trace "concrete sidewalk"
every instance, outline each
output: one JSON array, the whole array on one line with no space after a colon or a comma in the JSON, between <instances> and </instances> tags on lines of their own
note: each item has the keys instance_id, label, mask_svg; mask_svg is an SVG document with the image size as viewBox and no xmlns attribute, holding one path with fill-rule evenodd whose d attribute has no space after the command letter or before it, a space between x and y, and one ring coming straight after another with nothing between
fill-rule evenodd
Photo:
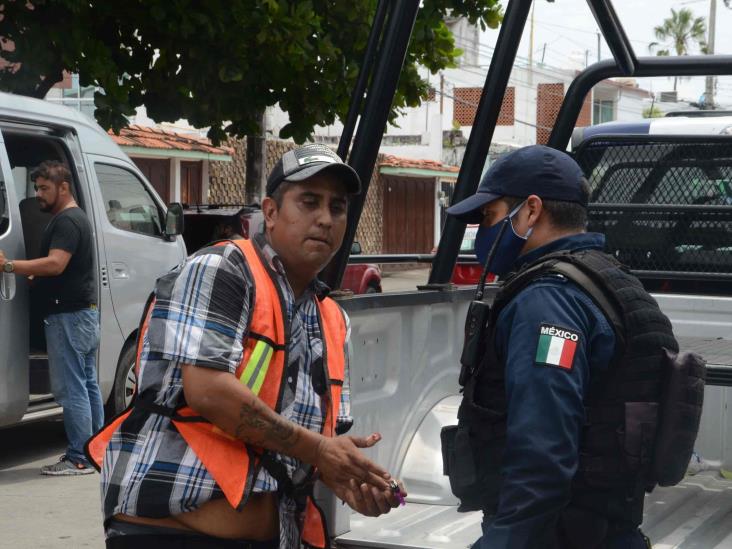
<instances>
[{"instance_id":1,"label":"concrete sidewalk","mask_svg":"<svg viewBox=\"0 0 732 549\"><path fill-rule=\"evenodd\" d=\"M40 466L56 461L63 453L66 447L63 426L60 421L50 421L0 431L0 543L0 547L23 549L51 549L104 548L104 539L100 503L99 474L73 477L48 477L40 475Z\"/></svg>"},{"instance_id":2,"label":"concrete sidewalk","mask_svg":"<svg viewBox=\"0 0 732 549\"><path fill-rule=\"evenodd\" d=\"M416 269L386 273L382 273L382 292L393 292L416 291L418 285L423 285L427 283L429 272L429 267Z\"/></svg>"}]
</instances>

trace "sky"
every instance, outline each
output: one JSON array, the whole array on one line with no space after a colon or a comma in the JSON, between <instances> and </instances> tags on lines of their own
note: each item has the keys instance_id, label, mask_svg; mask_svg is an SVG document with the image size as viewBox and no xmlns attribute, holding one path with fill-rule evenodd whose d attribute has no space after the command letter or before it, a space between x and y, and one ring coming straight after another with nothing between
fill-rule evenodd
<instances>
[{"instance_id":1,"label":"sky","mask_svg":"<svg viewBox=\"0 0 732 549\"><path fill-rule=\"evenodd\" d=\"M599 29L585 0L555 0L554 4L543 0L536 0L534 16L534 61L540 61L546 44L544 61L547 65L559 68L584 68L585 50L589 50L588 58L590 63L597 61L597 33ZM671 14L671 8L677 9L688 8L697 16L709 17L710 0L614 0L613 4L638 57L650 55L648 44L656 39L652 30ZM717 0L715 53L732 54L732 9L725 8L723 0ZM702 77L681 80L678 84L679 98L697 101L704 90L705 83ZM732 76L718 78L716 100L719 105L732 107ZM654 92L673 90L673 80L664 78L639 79L640 86ZM488 30L481 36L481 52L488 54L496 42L498 31ZM528 21L518 54L522 57L528 57L530 26ZM601 43L601 59L610 58L610 51L603 39ZM489 58L485 56L480 63L487 63Z\"/></svg>"}]
</instances>

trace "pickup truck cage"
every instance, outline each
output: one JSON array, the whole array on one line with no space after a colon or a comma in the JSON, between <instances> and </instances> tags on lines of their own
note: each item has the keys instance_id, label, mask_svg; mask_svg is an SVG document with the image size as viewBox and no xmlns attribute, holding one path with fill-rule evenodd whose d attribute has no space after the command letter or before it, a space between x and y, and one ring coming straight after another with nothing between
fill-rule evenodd
<instances>
[{"instance_id":1,"label":"pickup truck cage","mask_svg":"<svg viewBox=\"0 0 732 549\"><path fill-rule=\"evenodd\" d=\"M341 277L360 216L378 151L378 144L385 128L388 112L408 46L408 40L420 3L414 0L380 0L362 66L338 149L359 174L363 183L362 192L349 211L349 226L341 250L324 272L324 280L336 288ZM594 85L607 78L626 76L644 77L677 76L732 75L732 55L718 55L671 57L637 57L610 0L588 0L588 4L613 55L613 60L603 60L588 67L577 76L567 91L549 139L549 146L561 149L566 148L584 100ZM482 128L471 133L452 199L454 204L475 192L497 121L500 107L533 0L509 0L478 106L473 128ZM452 272L465 226L453 218L448 218L434 259L427 288L444 289ZM347 154L367 86L368 92L350 155Z\"/></svg>"}]
</instances>

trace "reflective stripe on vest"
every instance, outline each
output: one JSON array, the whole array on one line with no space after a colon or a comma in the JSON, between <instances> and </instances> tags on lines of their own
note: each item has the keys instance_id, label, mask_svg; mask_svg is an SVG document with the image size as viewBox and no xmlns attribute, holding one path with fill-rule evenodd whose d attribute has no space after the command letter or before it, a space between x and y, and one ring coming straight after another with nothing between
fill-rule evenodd
<instances>
[{"instance_id":1,"label":"reflective stripe on vest","mask_svg":"<svg viewBox=\"0 0 732 549\"><path fill-rule=\"evenodd\" d=\"M277 285L270 275L253 243L248 240L233 241L243 252L253 278L253 306L249 316L249 327L244 346L244 355L235 373L236 377L272 409L279 412L283 395L287 349L284 304ZM260 466L259 456L264 449L245 444L206 421L180 421L173 417L172 422L214 479L233 508L240 510L245 506L254 484L254 478ZM327 436L334 436L344 378L346 329L345 319L339 306L330 297L316 302L323 339L323 359L327 369L328 390L324 396L326 415L321 432ZM302 540L314 548L329 548L329 538L323 516L309 497L302 529ZM101 467L108 442L130 413L129 409L92 437L87 445L87 454L97 469ZM143 338L148 326L153 306L151 303L140 329L137 362L139 366ZM194 410L187 406L177 410L177 415L189 419L199 417ZM226 245L230 242L223 242L216 245Z\"/></svg>"}]
</instances>

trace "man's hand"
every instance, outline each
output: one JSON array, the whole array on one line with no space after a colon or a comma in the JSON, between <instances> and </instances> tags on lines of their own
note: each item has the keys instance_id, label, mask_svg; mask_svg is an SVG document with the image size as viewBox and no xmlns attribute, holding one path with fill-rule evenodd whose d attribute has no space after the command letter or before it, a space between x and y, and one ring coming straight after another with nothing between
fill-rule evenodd
<instances>
[{"instance_id":1,"label":"man's hand","mask_svg":"<svg viewBox=\"0 0 732 549\"><path fill-rule=\"evenodd\" d=\"M390 512L392 508L399 506L400 502L390 488L384 491L378 489L366 483L358 484L355 480L351 480L348 488L336 494L339 497L354 510L366 516L376 517ZM407 496L407 491L400 480L398 484L402 496Z\"/></svg>"},{"instance_id":2,"label":"man's hand","mask_svg":"<svg viewBox=\"0 0 732 549\"><path fill-rule=\"evenodd\" d=\"M366 483L382 491L390 490L388 481L391 477L387 471L364 456L358 448L365 448L372 447L381 440L381 434L373 433L367 437L340 436L336 437L323 437L320 441L316 451L315 459L313 464L318 468L323 482L336 492L336 487L350 489L350 482L354 481L359 484Z\"/></svg>"},{"instance_id":3,"label":"man's hand","mask_svg":"<svg viewBox=\"0 0 732 549\"><path fill-rule=\"evenodd\" d=\"M2 250L0 250L0 270L2 270L2 269L7 262L8 261Z\"/></svg>"}]
</instances>

